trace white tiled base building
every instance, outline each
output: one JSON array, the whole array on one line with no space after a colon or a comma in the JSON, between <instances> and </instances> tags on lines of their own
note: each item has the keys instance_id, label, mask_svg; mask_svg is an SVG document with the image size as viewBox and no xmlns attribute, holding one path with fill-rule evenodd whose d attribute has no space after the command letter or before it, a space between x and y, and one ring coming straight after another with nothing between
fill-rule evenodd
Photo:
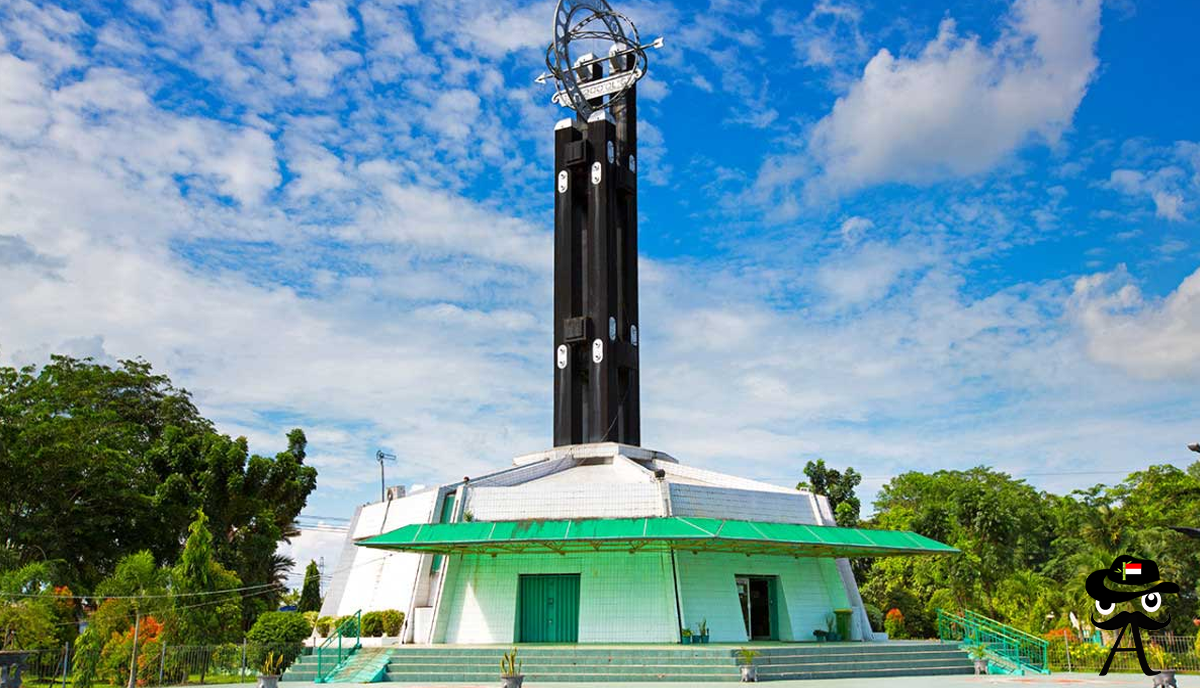
<instances>
[{"instance_id":1,"label":"white tiled base building","mask_svg":"<svg viewBox=\"0 0 1200 688\"><path fill-rule=\"evenodd\" d=\"M809 493L686 466L666 454L626 445L607 443L563 447L514 459L512 468L469 480L423 489L403 497L358 507L320 614L332 616L395 608L407 613L402 642L484 644L555 640L531 635L521 616L548 604L573 605L561 623L575 624L555 637L581 643L679 643L682 627L697 632L701 621L706 622L711 642L745 642L749 640L812 641L835 609L851 609L851 640L872 639L867 619L850 567L845 559L711 552L600 552L585 554L440 555L385 551L356 546L355 542L412 524L604 518L697 517L811 525L835 525L826 499Z\"/></svg>"}]
</instances>

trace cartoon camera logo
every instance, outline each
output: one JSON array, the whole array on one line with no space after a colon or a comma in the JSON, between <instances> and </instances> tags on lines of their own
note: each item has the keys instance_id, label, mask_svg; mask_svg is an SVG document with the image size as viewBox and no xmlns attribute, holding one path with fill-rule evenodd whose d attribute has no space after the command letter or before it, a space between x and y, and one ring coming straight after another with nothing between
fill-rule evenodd
<instances>
[{"instance_id":1,"label":"cartoon camera logo","mask_svg":"<svg viewBox=\"0 0 1200 688\"><path fill-rule=\"evenodd\" d=\"M1156 613L1162 607L1163 593L1178 593L1179 587L1175 583L1163 581L1150 585L1159 579L1158 565L1153 561L1136 559L1127 555L1116 557L1111 567L1092 572L1086 580L1086 591L1096 602L1096 610L1103 618L1113 614L1118 604L1128 602L1140 598L1140 606L1147 614L1137 611L1122 611L1104 620L1097 620L1094 614L1091 619L1094 626L1108 631L1120 630L1099 675L1106 675L1116 652L1136 651L1143 673L1148 676L1156 676L1159 672L1150 670L1144 653L1141 635L1142 630L1159 630L1169 625L1170 617L1159 621L1147 615ZM1132 625L1134 647L1120 647L1125 630ZM1119 585L1122 589L1110 588L1107 583ZM1138 590L1129 589L1131 586L1143 587Z\"/></svg>"}]
</instances>

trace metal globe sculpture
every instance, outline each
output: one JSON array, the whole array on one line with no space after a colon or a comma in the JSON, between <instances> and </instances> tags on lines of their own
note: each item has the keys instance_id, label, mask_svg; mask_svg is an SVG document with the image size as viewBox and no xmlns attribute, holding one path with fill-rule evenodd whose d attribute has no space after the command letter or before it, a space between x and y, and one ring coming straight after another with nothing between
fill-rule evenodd
<instances>
[{"instance_id":1,"label":"metal globe sculpture","mask_svg":"<svg viewBox=\"0 0 1200 688\"><path fill-rule=\"evenodd\" d=\"M558 88L551 101L574 110L586 119L596 110L610 108L620 102L625 92L645 75L648 63L646 49L662 47L664 41L661 37L648 44L641 44L636 26L625 16L613 10L606 0L559 0L554 15L554 40L547 48L545 60L548 72L536 78L539 84L553 78ZM607 46L607 55L597 56L594 51L596 45Z\"/></svg>"}]
</instances>

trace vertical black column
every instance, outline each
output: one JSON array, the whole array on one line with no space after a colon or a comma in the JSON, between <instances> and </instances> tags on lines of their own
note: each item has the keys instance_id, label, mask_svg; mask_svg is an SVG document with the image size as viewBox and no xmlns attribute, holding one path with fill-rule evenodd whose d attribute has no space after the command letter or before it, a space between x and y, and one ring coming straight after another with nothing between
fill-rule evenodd
<instances>
[{"instance_id":1,"label":"vertical black column","mask_svg":"<svg viewBox=\"0 0 1200 688\"><path fill-rule=\"evenodd\" d=\"M587 338L586 321L582 316L583 291L580 276L584 269L582 250L584 223L581 189L583 180L580 169L585 161L586 142L575 120L564 119L555 126L555 224L554 309L555 376L554 393L554 446L583 442L583 397L586 369L577 345Z\"/></svg>"},{"instance_id":2,"label":"vertical black column","mask_svg":"<svg viewBox=\"0 0 1200 688\"><path fill-rule=\"evenodd\" d=\"M618 179L622 182L617 187L615 217L618 242L619 310L618 319L620 336L627 344L627 357L621 373L622 407L619 412L622 426L621 441L633 445L640 445L640 378L639 349L640 342L638 274L637 141L636 85L629 88L613 111L616 122ZM634 55L625 56L625 70L634 68Z\"/></svg>"},{"instance_id":3,"label":"vertical black column","mask_svg":"<svg viewBox=\"0 0 1200 688\"><path fill-rule=\"evenodd\" d=\"M589 157L587 202L588 268L585 304L586 313L594 328L591 343L589 377L588 442L620 441L618 411L621 400L618 378L620 357L617 345L618 284L615 215L615 179L616 133L614 120L608 110L598 110L589 117L587 133Z\"/></svg>"},{"instance_id":4,"label":"vertical black column","mask_svg":"<svg viewBox=\"0 0 1200 688\"><path fill-rule=\"evenodd\" d=\"M555 224L554 341L555 347L554 446L609 441L640 445L640 421L638 356L636 152L636 98L631 88L611 112L599 107L585 122L564 120L555 127ZM600 71L596 64L588 76L599 79Z\"/></svg>"}]
</instances>

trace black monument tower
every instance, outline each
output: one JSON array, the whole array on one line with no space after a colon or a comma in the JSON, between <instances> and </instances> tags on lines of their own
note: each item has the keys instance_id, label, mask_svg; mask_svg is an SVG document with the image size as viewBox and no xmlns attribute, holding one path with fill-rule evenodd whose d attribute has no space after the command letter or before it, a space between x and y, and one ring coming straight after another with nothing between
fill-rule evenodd
<instances>
[{"instance_id":1,"label":"black monument tower","mask_svg":"<svg viewBox=\"0 0 1200 688\"><path fill-rule=\"evenodd\" d=\"M612 10L605 0L560 0L555 13L555 41L547 50L548 73L538 81L553 77L559 89L552 100L575 111L575 117L559 121L555 127L554 294L554 446L610 441L640 446L637 188L637 80L646 73L646 49L661 47L662 39L640 46L635 26L628 19ZM599 43L608 53L600 58L592 52L579 53L581 44L592 48Z\"/></svg>"}]
</instances>

